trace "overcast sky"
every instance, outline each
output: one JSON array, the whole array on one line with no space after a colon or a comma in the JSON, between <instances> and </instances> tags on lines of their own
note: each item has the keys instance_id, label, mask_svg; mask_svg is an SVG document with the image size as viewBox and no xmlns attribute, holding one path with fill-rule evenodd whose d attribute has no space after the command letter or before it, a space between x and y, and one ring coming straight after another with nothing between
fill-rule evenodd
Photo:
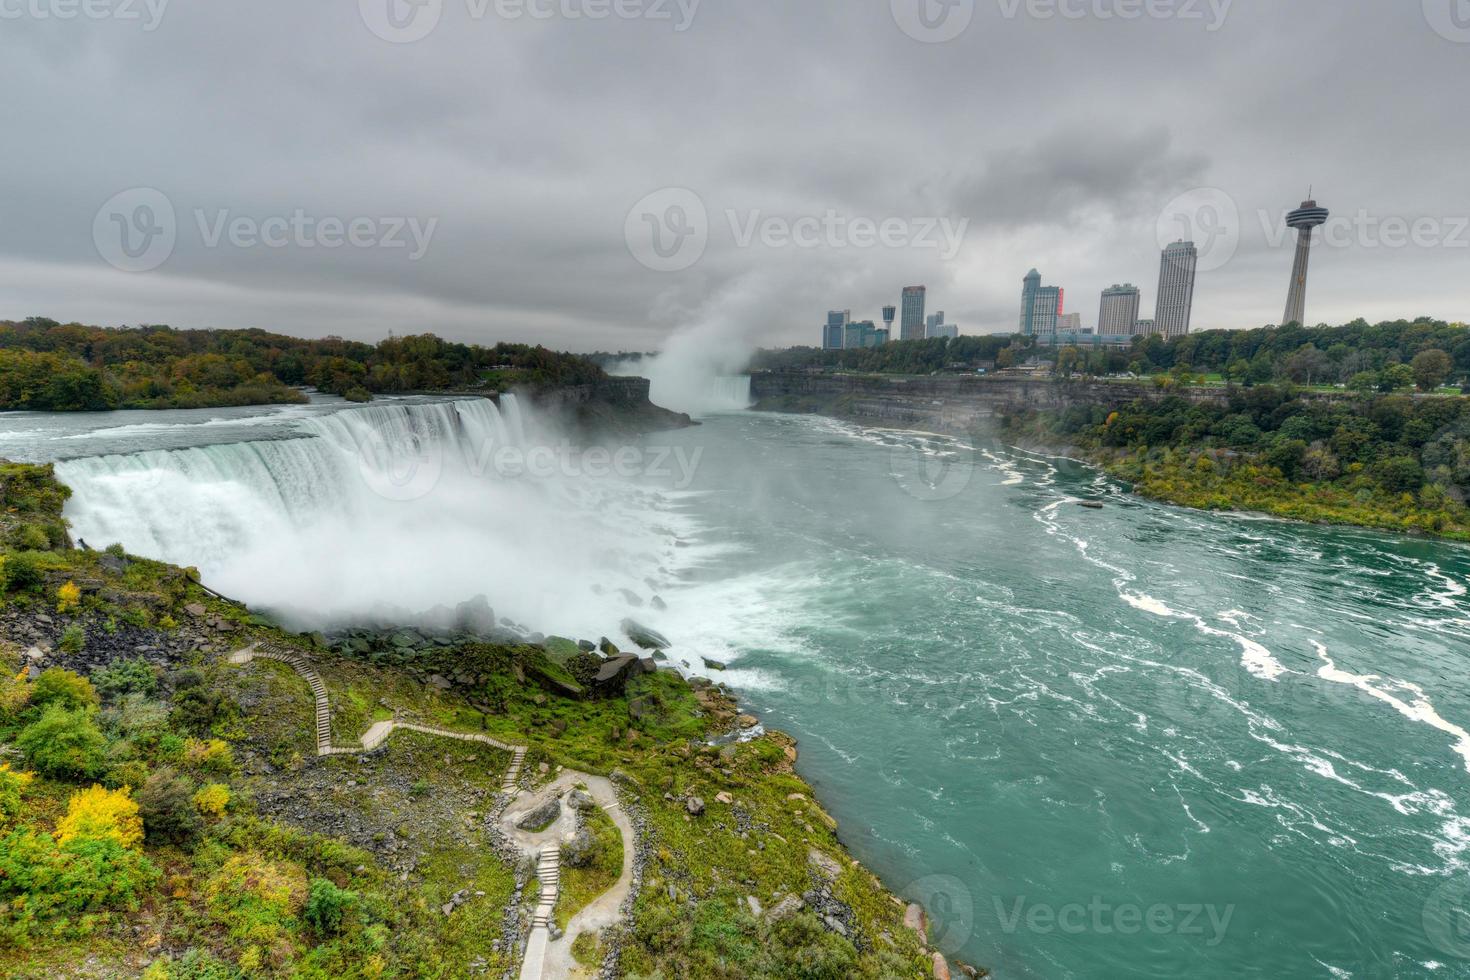
<instances>
[{"instance_id":1,"label":"overcast sky","mask_svg":"<svg viewBox=\"0 0 1470 980\"><path fill-rule=\"evenodd\" d=\"M1161 246L1188 224L1203 249L1194 327L1255 327L1281 318L1292 245L1277 229L1311 184L1338 224L1315 253L1307 316L1314 323L1424 315L1459 321L1470 315L1470 138L1461 107L1470 77L1470 29L1449 18L1452 0L1349 4L1336 0L1149 0L1080 0L790 0L462 0L118 0L0 0L0 123L0 319L37 315L92 323L240 327L367 339L420 330L472 341L521 340L577 350L657 348L675 330L697 328L757 344L815 343L827 308L873 318L913 282L967 334L1015 327L1022 278L1033 265L1092 326L1101 288L1126 280L1142 286L1144 316L1152 313Z\"/></svg>"}]
</instances>

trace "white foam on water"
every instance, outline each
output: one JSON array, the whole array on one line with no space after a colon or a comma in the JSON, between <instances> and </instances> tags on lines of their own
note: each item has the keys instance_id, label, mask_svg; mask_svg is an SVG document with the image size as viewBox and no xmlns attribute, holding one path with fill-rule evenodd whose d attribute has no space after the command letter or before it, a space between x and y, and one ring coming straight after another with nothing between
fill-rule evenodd
<instances>
[{"instance_id":1,"label":"white foam on water","mask_svg":"<svg viewBox=\"0 0 1470 980\"><path fill-rule=\"evenodd\" d=\"M1385 681L1380 675L1357 675L1340 669L1332 659L1326 646L1317 640L1311 640L1313 645L1324 664L1316 673L1321 679L1352 686L1389 705L1410 720L1425 724L1452 736L1456 740L1452 750L1461 757L1463 766L1470 772L1470 731L1443 718L1422 688L1409 682L1389 681L1381 687L1374 683ZM1390 690L1395 687L1408 692L1413 698L1405 701Z\"/></svg>"}]
</instances>

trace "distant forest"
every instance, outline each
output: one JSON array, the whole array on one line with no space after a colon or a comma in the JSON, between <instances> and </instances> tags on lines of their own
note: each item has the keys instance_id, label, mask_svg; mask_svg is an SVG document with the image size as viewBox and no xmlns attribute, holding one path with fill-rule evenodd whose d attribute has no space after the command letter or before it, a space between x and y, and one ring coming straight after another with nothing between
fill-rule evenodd
<instances>
[{"instance_id":1,"label":"distant forest","mask_svg":"<svg viewBox=\"0 0 1470 980\"><path fill-rule=\"evenodd\" d=\"M32 318L17 322L0 321L0 410L59 411L209 407L304 402L298 387L308 386L363 402L374 394L442 390L463 387L586 383L606 377L601 369L584 358L525 345L504 344L488 347L447 342L430 334L391 338L374 345L331 337L310 341L257 330L178 330L165 326L106 328Z\"/></svg>"}]
</instances>

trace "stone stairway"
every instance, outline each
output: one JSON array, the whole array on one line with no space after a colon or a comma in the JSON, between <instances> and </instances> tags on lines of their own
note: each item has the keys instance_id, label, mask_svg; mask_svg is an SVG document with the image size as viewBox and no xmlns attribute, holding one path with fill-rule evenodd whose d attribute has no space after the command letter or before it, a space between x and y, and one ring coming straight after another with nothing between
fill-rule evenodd
<instances>
[{"instance_id":1,"label":"stone stairway","mask_svg":"<svg viewBox=\"0 0 1470 980\"><path fill-rule=\"evenodd\" d=\"M555 843L548 843L541 848L536 874L541 887L538 904L532 918L532 929L549 928L553 912L559 893L560 869L560 846Z\"/></svg>"},{"instance_id":2,"label":"stone stairway","mask_svg":"<svg viewBox=\"0 0 1470 980\"><path fill-rule=\"evenodd\" d=\"M508 796L514 796L519 793L518 780L523 761L526 753L526 747L513 747L512 752L512 759L505 775L501 789L502 793Z\"/></svg>"}]
</instances>

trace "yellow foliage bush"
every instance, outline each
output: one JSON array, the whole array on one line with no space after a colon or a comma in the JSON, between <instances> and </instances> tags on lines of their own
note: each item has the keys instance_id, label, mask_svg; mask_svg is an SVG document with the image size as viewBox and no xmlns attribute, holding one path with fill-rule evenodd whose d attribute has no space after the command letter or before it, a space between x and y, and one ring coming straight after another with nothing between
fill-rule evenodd
<instances>
[{"instance_id":1,"label":"yellow foliage bush","mask_svg":"<svg viewBox=\"0 0 1470 980\"><path fill-rule=\"evenodd\" d=\"M19 817L22 807L22 794L35 777L31 773L14 771L8 763L0 763L0 827L4 827Z\"/></svg>"},{"instance_id":2,"label":"yellow foliage bush","mask_svg":"<svg viewBox=\"0 0 1470 980\"><path fill-rule=\"evenodd\" d=\"M222 816L231 797L228 787L222 784L212 783L201 788L194 794L194 802L201 812L214 816Z\"/></svg>"},{"instance_id":3,"label":"yellow foliage bush","mask_svg":"<svg viewBox=\"0 0 1470 980\"><path fill-rule=\"evenodd\" d=\"M58 600L56 609L60 613L69 613L80 605L81 590L73 581L69 581L59 587L57 594Z\"/></svg>"},{"instance_id":4,"label":"yellow foliage bush","mask_svg":"<svg viewBox=\"0 0 1470 980\"><path fill-rule=\"evenodd\" d=\"M12 718L18 715L28 707L32 696L32 687L28 680L27 671L23 670L14 676L0 680L0 717Z\"/></svg>"},{"instance_id":5,"label":"yellow foliage bush","mask_svg":"<svg viewBox=\"0 0 1470 980\"><path fill-rule=\"evenodd\" d=\"M299 915L305 903L308 891L308 880L303 868L289 861L269 859L256 852L234 854L208 879L203 890L206 903L213 917L227 929L232 938L243 943L266 946L268 958L275 962L284 953L288 961L292 931L299 926Z\"/></svg>"},{"instance_id":6,"label":"yellow foliage bush","mask_svg":"<svg viewBox=\"0 0 1470 980\"><path fill-rule=\"evenodd\" d=\"M218 739L199 740L191 738L186 745L185 756L188 764L198 768L222 772L227 772L233 769L234 763L231 746L225 741Z\"/></svg>"},{"instance_id":7,"label":"yellow foliage bush","mask_svg":"<svg viewBox=\"0 0 1470 980\"><path fill-rule=\"evenodd\" d=\"M125 848L135 847L143 839L143 824L137 804L131 799L129 788L109 790L99 785L94 785L89 789L73 794L69 801L67 814L57 823L56 836L59 845L76 838L95 839L111 838Z\"/></svg>"}]
</instances>

